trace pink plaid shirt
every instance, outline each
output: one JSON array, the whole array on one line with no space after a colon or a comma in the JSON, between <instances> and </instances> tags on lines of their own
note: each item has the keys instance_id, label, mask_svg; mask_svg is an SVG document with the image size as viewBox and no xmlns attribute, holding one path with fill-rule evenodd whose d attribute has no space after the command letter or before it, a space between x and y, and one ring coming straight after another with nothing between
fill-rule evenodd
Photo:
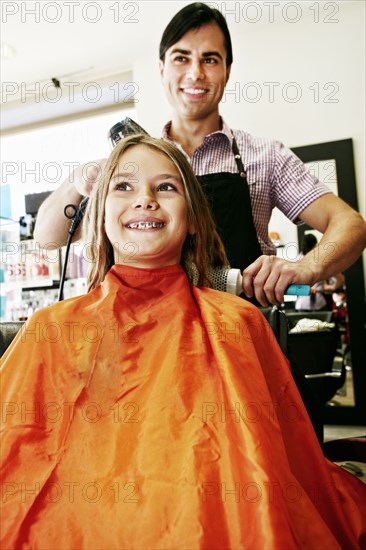
<instances>
[{"instance_id":1,"label":"pink plaid shirt","mask_svg":"<svg viewBox=\"0 0 366 550\"><path fill-rule=\"evenodd\" d=\"M321 196L332 191L311 174L307 168L297 156L280 142L262 138L256 138L241 130L233 130L246 172L249 188L254 222L258 238L263 254L276 254L276 249L268 235L268 226L273 208L276 207L281 211L293 222L298 225L302 223L299 216L304 209ZM230 129L223 120L222 130L214 132L205 137L203 144L196 149L190 158L180 146L168 137L171 122L167 123L163 130L163 138L175 144L185 155L197 176L220 172L237 173L238 169L232 151L232 137Z\"/></svg>"}]
</instances>

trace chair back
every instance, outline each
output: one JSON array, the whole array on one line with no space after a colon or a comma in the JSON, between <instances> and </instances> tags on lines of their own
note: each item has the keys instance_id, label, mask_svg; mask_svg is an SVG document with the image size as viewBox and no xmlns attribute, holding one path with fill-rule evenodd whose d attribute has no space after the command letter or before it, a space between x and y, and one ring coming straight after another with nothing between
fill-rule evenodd
<instances>
[{"instance_id":1,"label":"chair back","mask_svg":"<svg viewBox=\"0 0 366 550\"><path fill-rule=\"evenodd\" d=\"M307 379L313 392L323 405L333 397L338 389L344 385L346 374L345 363L344 358L339 350L341 344L339 328L336 324L334 326L320 330L293 332L288 333L288 344L290 352ZM332 311L312 312L288 312L287 317L290 329L294 327L299 320L303 318L318 320L329 323L333 321L333 316Z\"/></svg>"},{"instance_id":2,"label":"chair back","mask_svg":"<svg viewBox=\"0 0 366 550\"><path fill-rule=\"evenodd\" d=\"M283 353L286 354L287 350L287 344L288 326L287 317L284 311L279 309L276 305L264 308L259 308L262 313L270 325L273 331L277 341Z\"/></svg>"},{"instance_id":3,"label":"chair back","mask_svg":"<svg viewBox=\"0 0 366 550\"><path fill-rule=\"evenodd\" d=\"M3 322L0 322L0 356L2 356L24 324L24 321L7 321Z\"/></svg>"}]
</instances>

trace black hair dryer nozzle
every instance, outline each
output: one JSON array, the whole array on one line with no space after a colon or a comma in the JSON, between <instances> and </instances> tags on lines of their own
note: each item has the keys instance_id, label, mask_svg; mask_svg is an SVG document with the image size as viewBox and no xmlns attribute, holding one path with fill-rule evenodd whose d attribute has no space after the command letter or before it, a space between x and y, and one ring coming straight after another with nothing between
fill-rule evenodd
<instances>
[{"instance_id":1,"label":"black hair dryer nozzle","mask_svg":"<svg viewBox=\"0 0 366 550\"><path fill-rule=\"evenodd\" d=\"M136 134L144 134L148 135L148 133L139 125L134 121L127 116L123 121L117 123L109 130L108 135L108 139L113 147L122 139L128 136Z\"/></svg>"}]
</instances>

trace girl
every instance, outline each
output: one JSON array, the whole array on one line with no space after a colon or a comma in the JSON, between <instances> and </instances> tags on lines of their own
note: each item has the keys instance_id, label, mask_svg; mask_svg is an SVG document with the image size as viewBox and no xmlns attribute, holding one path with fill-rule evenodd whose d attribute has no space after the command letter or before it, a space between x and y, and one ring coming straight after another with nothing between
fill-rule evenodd
<instances>
[{"instance_id":1,"label":"girl","mask_svg":"<svg viewBox=\"0 0 366 550\"><path fill-rule=\"evenodd\" d=\"M35 313L5 355L3 368L3 443L2 548L115 549L361 548L365 538L365 488L356 478L325 460L294 384L288 364L261 313L254 306L234 296L190 284L187 275L192 275L202 283L208 283L210 265L224 265L227 261L199 186L184 156L169 144L146 136L133 136L120 143L113 151L100 184L90 202L85 223L90 261L89 294L61 302Z\"/></svg>"}]
</instances>

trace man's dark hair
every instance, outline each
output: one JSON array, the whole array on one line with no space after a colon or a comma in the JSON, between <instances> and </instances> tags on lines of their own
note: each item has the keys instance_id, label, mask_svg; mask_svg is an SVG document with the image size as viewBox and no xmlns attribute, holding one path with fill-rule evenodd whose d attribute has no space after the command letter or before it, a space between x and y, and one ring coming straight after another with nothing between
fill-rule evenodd
<instances>
[{"instance_id":1,"label":"man's dark hair","mask_svg":"<svg viewBox=\"0 0 366 550\"><path fill-rule=\"evenodd\" d=\"M168 24L162 36L159 49L159 58L164 61L166 51L183 37L185 34L191 30L197 29L207 24L214 23L220 28L224 36L224 43L226 50L226 66L229 67L233 61L231 38L225 18L218 9L214 9L201 2L197 2L186 6L179 11Z\"/></svg>"}]
</instances>

